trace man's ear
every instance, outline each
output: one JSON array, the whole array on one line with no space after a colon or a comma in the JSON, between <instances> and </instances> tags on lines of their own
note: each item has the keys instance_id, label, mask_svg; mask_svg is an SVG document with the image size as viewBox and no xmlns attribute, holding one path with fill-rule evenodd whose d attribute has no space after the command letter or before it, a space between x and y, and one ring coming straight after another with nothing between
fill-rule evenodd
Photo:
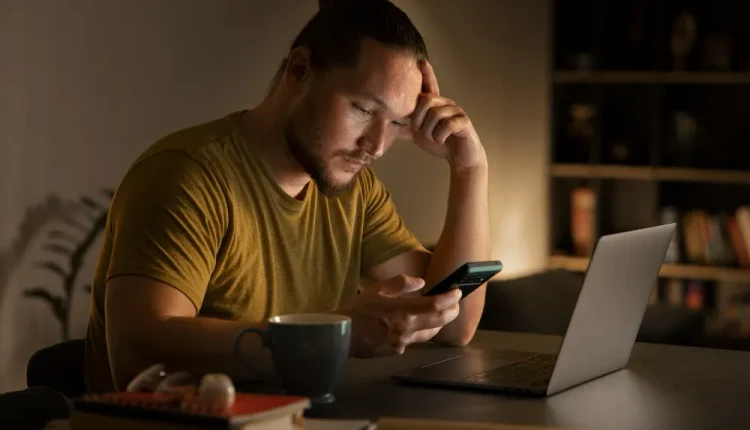
<instances>
[{"instance_id":1,"label":"man's ear","mask_svg":"<svg viewBox=\"0 0 750 430\"><path fill-rule=\"evenodd\" d=\"M311 61L310 50L306 47L302 46L292 49L289 54L285 72L287 81L287 85L293 89L296 89L306 85L312 78L313 72Z\"/></svg>"}]
</instances>

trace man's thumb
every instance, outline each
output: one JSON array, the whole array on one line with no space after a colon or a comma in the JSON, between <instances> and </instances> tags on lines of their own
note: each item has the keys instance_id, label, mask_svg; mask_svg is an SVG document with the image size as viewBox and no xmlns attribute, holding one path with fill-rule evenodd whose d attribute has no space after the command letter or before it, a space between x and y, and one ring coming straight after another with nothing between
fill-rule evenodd
<instances>
[{"instance_id":1,"label":"man's thumb","mask_svg":"<svg viewBox=\"0 0 750 430\"><path fill-rule=\"evenodd\" d=\"M380 292L387 295L396 296L416 291L424 287L424 280L420 278L403 275L398 275L385 282L382 287Z\"/></svg>"}]
</instances>

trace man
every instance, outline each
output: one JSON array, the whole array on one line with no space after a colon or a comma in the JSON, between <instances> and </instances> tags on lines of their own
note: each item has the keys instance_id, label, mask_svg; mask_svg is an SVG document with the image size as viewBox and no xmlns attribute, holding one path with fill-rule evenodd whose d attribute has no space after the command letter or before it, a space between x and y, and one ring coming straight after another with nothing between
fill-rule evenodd
<instances>
[{"instance_id":1,"label":"man","mask_svg":"<svg viewBox=\"0 0 750 430\"><path fill-rule=\"evenodd\" d=\"M86 352L87 388L93 392L120 390L138 373L155 362L199 375L205 372L224 372L239 380L251 376L251 369L241 364L261 351L260 339L245 335L236 354L233 341L244 328L261 324L272 315L300 312L337 312L352 317L352 356L367 357L402 353L409 344L431 340L450 345L464 345L472 339L484 306L483 288L459 303L459 290L433 297L420 297L419 289L437 282L466 261L489 259L488 170L485 151L467 115L451 100L442 96L421 35L402 11L385 0L326 3L301 31L279 70L267 98L253 108L172 133L153 145L133 163L119 186L113 200L95 275ZM449 163L451 177L448 208L443 231L433 253L426 251L400 219L387 190L368 167L398 139L407 140Z\"/></svg>"}]
</instances>

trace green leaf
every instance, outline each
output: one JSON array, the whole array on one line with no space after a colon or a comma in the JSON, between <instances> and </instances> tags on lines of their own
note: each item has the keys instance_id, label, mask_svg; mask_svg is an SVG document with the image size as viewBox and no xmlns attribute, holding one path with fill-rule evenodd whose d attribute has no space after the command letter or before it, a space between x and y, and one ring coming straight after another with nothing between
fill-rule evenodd
<instances>
[{"instance_id":1,"label":"green leaf","mask_svg":"<svg viewBox=\"0 0 750 430\"><path fill-rule=\"evenodd\" d=\"M38 263L35 266L45 268L59 275L64 278L68 276L68 275L64 269L63 269L57 264L53 262L49 261L46 261Z\"/></svg>"},{"instance_id":2,"label":"green leaf","mask_svg":"<svg viewBox=\"0 0 750 430\"><path fill-rule=\"evenodd\" d=\"M70 256L70 266L71 272L64 278L63 285L66 294L70 295L79 271L83 263L83 259L95 240L103 229L106 224L107 214L105 212L96 219L83 240L76 248Z\"/></svg>"},{"instance_id":3,"label":"green leaf","mask_svg":"<svg viewBox=\"0 0 750 430\"><path fill-rule=\"evenodd\" d=\"M73 251L70 249L64 246L57 244L45 244L44 248L58 254L61 254L66 256L70 255Z\"/></svg>"},{"instance_id":4,"label":"green leaf","mask_svg":"<svg viewBox=\"0 0 750 430\"><path fill-rule=\"evenodd\" d=\"M84 232L88 231L88 227L77 220L76 220L68 215L64 215L62 216L61 217L62 221L69 225L70 226L75 228L83 232Z\"/></svg>"},{"instance_id":5,"label":"green leaf","mask_svg":"<svg viewBox=\"0 0 750 430\"><path fill-rule=\"evenodd\" d=\"M54 295L42 287L35 287L23 292L24 296L34 298L38 298L49 304L55 317L61 322L63 322L65 318L65 309L62 298Z\"/></svg>"},{"instance_id":6,"label":"green leaf","mask_svg":"<svg viewBox=\"0 0 750 430\"><path fill-rule=\"evenodd\" d=\"M48 235L50 239L57 239L65 241L72 244L77 245L78 243L78 238L70 233L65 232L61 230L51 230Z\"/></svg>"},{"instance_id":7,"label":"green leaf","mask_svg":"<svg viewBox=\"0 0 750 430\"><path fill-rule=\"evenodd\" d=\"M86 196L82 196L80 200L82 204L88 207L97 211L101 211L106 209L103 207L98 203L92 199Z\"/></svg>"}]
</instances>

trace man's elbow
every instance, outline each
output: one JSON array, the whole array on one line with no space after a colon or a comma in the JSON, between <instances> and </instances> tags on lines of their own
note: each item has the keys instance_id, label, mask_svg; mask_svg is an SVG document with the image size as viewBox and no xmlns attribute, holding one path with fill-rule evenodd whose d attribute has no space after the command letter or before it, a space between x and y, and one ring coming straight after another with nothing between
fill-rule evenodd
<instances>
[{"instance_id":1,"label":"man's elbow","mask_svg":"<svg viewBox=\"0 0 750 430\"><path fill-rule=\"evenodd\" d=\"M119 391L125 390L132 380L142 372L156 363L163 363L163 358L158 355L158 345L164 342L155 334L160 332L154 322L144 318L139 321L129 325L121 324L108 326L107 333L108 354L111 374L115 388Z\"/></svg>"},{"instance_id":2,"label":"man's elbow","mask_svg":"<svg viewBox=\"0 0 750 430\"><path fill-rule=\"evenodd\" d=\"M140 353L134 345L121 344L114 348L110 356L110 367L114 385L117 391L124 391L130 383L135 377L149 366L153 364L144 358L144 354Z\"/></svg>"},{"instance_id":3,"label":"man's elbow","mask_svg":"<svg viewBox=\"0 0 750 430\"><path fill-rule=\"evenodd\" d=\"M455 337L454 342L454 346L464 346L468 345L472 341L476 331L476 329L468 329L461 332Z\"/></svg>"},{"instance_id":4,"label":"man's elbow","mask_svg":"<svg viewBox=\"0 0 750 430\"><path fill-rule=\"evenodd\" d=\"M443 345L453 347L462 347L468 345L472 341L476 331L476 327L468 327L460 329L447 331L442 329L435 338L437 342Z\"/></svg>"}]
</instances>

